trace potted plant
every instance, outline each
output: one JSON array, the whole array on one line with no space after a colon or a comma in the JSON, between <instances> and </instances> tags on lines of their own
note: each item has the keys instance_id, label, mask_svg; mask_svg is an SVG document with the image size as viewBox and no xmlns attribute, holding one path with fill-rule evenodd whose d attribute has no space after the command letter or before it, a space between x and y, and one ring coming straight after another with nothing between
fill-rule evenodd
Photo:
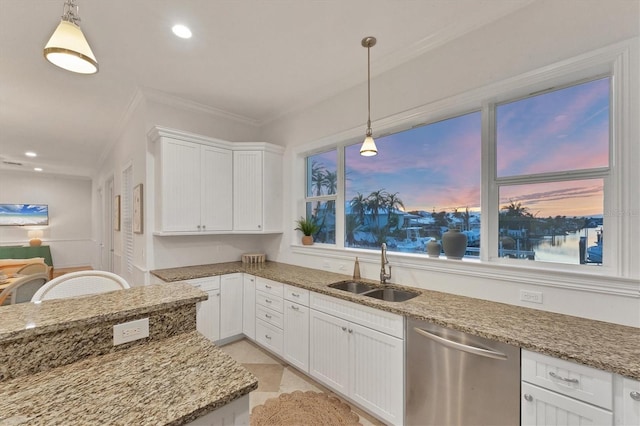
<instances>
[{"instance_id":1,"label":"potted plant","mask_svg":"<svg viewBox=\"0 0 640 426\"><path fill-rule=\"evenodd\" d=\"M313 234L315 234L320 230L320 226L317 224L313 218L300 217L300 219L296 220L297 227L294 229L301 231L304 235L302 238L302 245L309 245L313 244Z\"/></svg>"}]
</instances>

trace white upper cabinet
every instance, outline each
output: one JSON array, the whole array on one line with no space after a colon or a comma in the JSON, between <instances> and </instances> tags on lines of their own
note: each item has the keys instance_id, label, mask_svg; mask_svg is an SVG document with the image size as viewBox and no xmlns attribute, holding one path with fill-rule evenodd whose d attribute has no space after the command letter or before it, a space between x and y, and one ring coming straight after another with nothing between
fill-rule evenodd
<instances>
[{"instance_id":1,"label":"white upper cabinet","mask_svg":"<svg viewBox=\"0 0 640 426\"><path fill-rule=\"evenodd\" d=\"M152 149L155 159L153 170L155 177L154 205L150 206L155 212L155 235L186 235L232 233L272 233L282 232L282 147L265 143L233 143L184 132L158 127L154 127L147 135L153 144Z\"/></svg>"},{"instance_id":2,"label":"white upper cabinet","mask_svg":"<svg viewBox=\"0 0 640 426\"><path fill-rule=\"evenodd\" d=\"M158 191L156 200L163 208L156 210L156 223L162 231L176 232L201 230L200 214L201 196L200 182L200 145L171 138L163 138L159 145L159 159L157 163L161 172L157 175L156 184L161 187L163 191Z\"/></svg>"},{"instance_id":3,"label":"white upper cabinet","mask_svg":"<svg viewBox=\"0 0 640 426\"><path fill-rule=\"evenodd\" d=\"M234 171L233 176L234 185L233 198L233 231L264 232L282 232L282 148L274 145L259 143L252 144L246 143L234 147L233 158Z\"/></svg>"},{"instance_id":4,"label":"white upper cabinet","mask_svg":"<svg viewBox=\"0 0 640 426\"><path fill-rule=\"evenodd\" d=\"M200 184L201 190L201 219L202 231L227 231L232 229L233 214L231 209L233 184L232 179L232 151L225 149L202 145L201 150L201 180Z\"/></svg>"}]
</instances>

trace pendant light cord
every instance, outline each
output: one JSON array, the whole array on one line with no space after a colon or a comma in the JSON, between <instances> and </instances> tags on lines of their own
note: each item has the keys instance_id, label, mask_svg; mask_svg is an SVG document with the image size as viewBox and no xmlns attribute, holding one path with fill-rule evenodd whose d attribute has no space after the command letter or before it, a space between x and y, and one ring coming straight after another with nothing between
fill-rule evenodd
<instances>
[{"instance_id":1,"label":"pendant light cord","mask_svg":"<svg viewBox=\"0 0 640 426\"><path fill-rule=\"evenodd\" d=\"M369 45L367 46L368 58L367 62L368 64L368 111L367 132L367 136L371 136L372 132L371 127L371 121L370 117L371 107L370 84L370 50L371 46Z\"/></svg>"}]
</instances>

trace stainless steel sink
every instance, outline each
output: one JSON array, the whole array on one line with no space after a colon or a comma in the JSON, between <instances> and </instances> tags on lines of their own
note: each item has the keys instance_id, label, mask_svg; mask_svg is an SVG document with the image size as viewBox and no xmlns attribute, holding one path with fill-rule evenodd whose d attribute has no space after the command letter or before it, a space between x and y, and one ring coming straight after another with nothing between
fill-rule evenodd
<instances>
[{"instance_id":1,"label":"stainless steel sink","mask_svg":"<svg viewBox=\"0 0 640 426\"><path fill-rule=\"evenodd\" d=\"M412 292L398 289L390 288L378 288L361 294L364 296L370 297L386 301L395 302L400 302L404 301L409 300L419 295L419 293Z\"/></svg>"},{"instance_id":2,"label":"stainless steel sink","mask_svg":"<svg viewBox=\"0 0 640 426\"><path fill-rule=\"evenodd\" d=\"M359 294L376 288L371 285L365 283L353 281L342 281L337 283L329 284L328 286L339 290L346 291L357 294Z\"/></svg>"}]
</instances>

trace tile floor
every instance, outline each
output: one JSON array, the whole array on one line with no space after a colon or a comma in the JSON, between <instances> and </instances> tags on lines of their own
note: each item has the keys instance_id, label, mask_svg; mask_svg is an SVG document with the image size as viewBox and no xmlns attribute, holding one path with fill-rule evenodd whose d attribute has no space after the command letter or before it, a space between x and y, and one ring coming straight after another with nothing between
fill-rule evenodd
<instances>
[{"instance_id":1,"label":"tile floor","mask_svg":"<svg viewBox=\"0 0 640 426\"><path fill-rule=\"evenodd\" d=\"M272 356L247 339L243 339L220 347L224 351L250 371L258 378L259 384L258 389L250 394L250 408L263 404L267 399L275 397L283 393L293 392L294 390L324 392L337 396L326 388L281 360ZM351 403L352 410L360 416L360 422L363 426L384 425L380 421L360 410Z\"/></svg>"}]
</instances>

